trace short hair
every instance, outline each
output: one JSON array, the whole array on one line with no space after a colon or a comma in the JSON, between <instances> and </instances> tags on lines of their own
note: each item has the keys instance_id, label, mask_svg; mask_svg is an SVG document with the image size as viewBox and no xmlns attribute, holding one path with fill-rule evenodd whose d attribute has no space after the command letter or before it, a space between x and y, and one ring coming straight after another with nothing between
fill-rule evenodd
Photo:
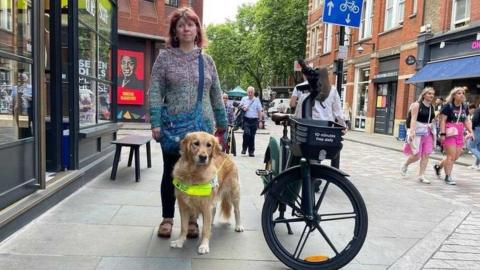
<instances>
[{"instance_id":1,"label":"short hair","mask_svg":"<svg viewBox=\"0 0 480 270\"><path fill-rule=\"evenodd\" d=\"M124 57L129 57L129 58L133 63L135 66L136 69L137 65L137 58L134 56L126 55L122 55L121 57L121 61L122 61Z\"/></svg>"},{"instance_id":2,"label":"short hair","mask_svg":"<svg viewBox=\"0 0 480 270\"><path fill-rule=\"evenodd\" d=\"M198 47L202 47L206 46L207 41L202 32L202 28L200 20L197 14L190 8L186 7L181 8L176 10L171 14L169 21L169 37L168 42L169 46L175 48L179 48L179 41L175 38L176 34L175 32L178 21L182 18L193 21L197 28L197 33L195 43Z\"/></svg>"}]
</instances>

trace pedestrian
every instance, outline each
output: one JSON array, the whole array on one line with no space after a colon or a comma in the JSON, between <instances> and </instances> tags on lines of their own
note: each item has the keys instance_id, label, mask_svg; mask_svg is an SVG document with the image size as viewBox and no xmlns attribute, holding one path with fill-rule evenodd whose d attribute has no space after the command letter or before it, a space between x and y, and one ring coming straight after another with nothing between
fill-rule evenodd
<instances>
[{"instance_id":1,"label":"pedestrian","mask_svg":"<svg viewBox=\"0 0 480 270\"><path fill-rule=\"evenodd\" d=\"M464 129L467 128L467 135L465 139L475 139L474 134L473 136L471 121L468 116L469 112L465 103L465 93L466 87L454 87L446 99L446 103L442 108L440 115L440 139L446 154L440 163L434 165L434 169L437 176L441 178L441 169L444 168L445 176L445 184L454 185L457 183L452 176L452 171L454 163L460 156L464 143Z\"/></svg>"},{"instance_id":2,"label":"pedestrian","mask_svg":"<svg viewBox=\"0 0 480 270\"><path fill-rule=\"evenodd\" d=\"M158 236L167 238L171 236L175 206L175 196L172 175L173 168L180 156L179 152L171 150L164 142L168 136L161 133L161 129L181 124L180 121L165 123L167 115L179 116L188 114L198 109L200 113L201 123L207 132L212 133L215 126L219 130L225 130L227 126L227 120L219 80L214 61L210 56L202 53L202 47L206 42L199 18L191 8L181 8L172 12L169 22L169 34L168 47L160 51L152 70L151 86L149 90L152 137L161 141L163 156L163 173L161 185L162 215L163 219L158 230ZM189 222L188 237L193 238L198 237L198 224L194 218ZM203 79L198 75L202 73L202 61L203 63ZM181 138L173 141L178 145Z\"/></svg>"},{"instance_id":3,"label":"pedestrian","mask_svg":"<svg viewBox=\"0 0 480 270\"><path fill-rule=\"evenodd\" d=\"M324 67L319 69L319 80L323 89L319 89L319 94L315 98L314 104L312 108L312 119L317 120L323 120L335 122L347 128L341 102L340 97L337 90L334 86L330 84L328 76L328 70ZM298 118L303 118L305 117L302 112L302 106L305 99L309 97L310 93L305 93L300 96L296 110L294 115ZM331 160L331 166L339 169L339 157ZM320 93L325 93L326 98L323 101Z\"/></svg>"},{"instance_id":4,"label":"pedestrian","mask_svg":"<svg viewBox=\"0 0 480 270\"><path fill-rule=\"evenodd\" d=\"M247 89L247 96L243 97L240 103L240 109L245 110L243 127L244 131L243 136L242 151L242 155L246 155L247 150L250 157L254 157L255 145L255 137L258 125L259 120L262 120L262 106L258 98L254 97L254 87L250 86Z\"/></svg>"},{"instance_id":5,"label":"pedestrian","mask_svg":"<svg viewBox=\"0 0 480 270\"><path fill-rule=\"evenodd\" d=\"M289 103L290 109L291 107L292 112L295 112L295 108L296 110L298 100L302 94L306 91L308 91L309 87L308 81L306 79L305 75L302 74L304 81L296 85L293 90L292 93Z\"/></svg>"},{"instance_id":6,"label":"pedestrian","mask_svg":"<svg viewBox=\"0 0 480 270\"><path fill-rule=\"evenodd\" d=\"M408 115L406 125L408 130L407 133L407 140L404 146L404 152L408 157L401 167L401 174L405 177L409 165L420 160L420 164L418 180L423 183L429 184L431 182L425 176L425 171L428 164L429 157L433 150L435 144L436 130L434 121L435 115L435 108L432 102L435 95L435 90L431 87L425 87L419 96L418 100L411 104Z\"/></svg>"},{"instance_id":7,"label":"pedestrian","mask_svg":"<svg viewBox=\"0 0 480 270\"><path fill-rule=\"evenodd\" d=\"M225 107L227 118L228 125L227 140L225 149L226 153L232 153L235 157L236 155L236 145L233 128L234 129L235 112L235 108L232 104L228 102L228 96L227 94L223 94L223 99Z\"/></svg>"},{"instance_id":8,"label":"pedestrian","mask_svg":"<svg viewBox=\"0 0 480 270\"><path fill-rule=\"evenodd\" d=\"M345 118L346 126L349 129L351 129L351 108L348 102L345 102L343 108L344 111L343 112Z\"/></svg>"},{"instance_id":9,"label":"pedestrian","mask_svg":"<svg viewBox=\"0 0 480 270\"><path fill-rule=\"evenodd\" d=\"M471 116L472 125L472 129L474 134L474 137L467 141L467 145L469 150L472 154L475 160L475 162L468 168L473 169L480 170L480 108L474 104L469 105L469 113Z\"/></svg>"}]
</instances>

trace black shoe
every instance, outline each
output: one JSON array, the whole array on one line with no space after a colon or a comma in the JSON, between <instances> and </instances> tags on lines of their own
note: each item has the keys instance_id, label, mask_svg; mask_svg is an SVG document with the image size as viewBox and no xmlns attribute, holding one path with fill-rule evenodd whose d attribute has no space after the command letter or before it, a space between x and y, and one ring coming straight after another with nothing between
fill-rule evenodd
<instances>
[{"instance_id":1,"label":"black shoe","mask_svg":"<svg viewBox=\"0 0 480 270\"><path fill-rule=\"evenodd\" d=\"M437 177L441 177L441 167L439 165L435 164L433 167L436 175Z\"/></svg>"},{"instance_id":2,"label":"black shoe","mask_svg":"<svg viewBox=\"0 0 480 270\"><path fill-rule=\"evenodd\" d=\"M243 155L245 155L246 154L246 150L242 150L241 153Z\"/></svg>"},{"instance_id":3,"label":"black shoe","mask_svg":"<svg viewBox=\"0 0 480 270\"><path fill-rule=\"evenodd\" d=\"M249 153L250 158L251 157L254 157L255 156L254 153Z\"/></svg>"}]
</instances>

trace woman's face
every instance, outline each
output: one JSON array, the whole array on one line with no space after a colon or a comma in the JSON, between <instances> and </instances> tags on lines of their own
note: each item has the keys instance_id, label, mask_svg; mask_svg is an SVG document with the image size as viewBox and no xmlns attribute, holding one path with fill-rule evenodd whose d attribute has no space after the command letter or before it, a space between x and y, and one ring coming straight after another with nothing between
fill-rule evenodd
<instances>
[{"instance_id":1,"label":"woman's face","mask_svg":"<svg viewBox=\"0 0 480 270\"><path fill-rule=\"evenodd\" d=\"M123 56L121 62L121 69L124 76L125 77L130 77L133 73L135 69L135 64L131 57L127 56Z\"/></svg>"},{"instance_id":2,"label":"woman's face","mask_svg":"<svg viewBox=\"0 0 480 270\"><path fill-rule=\"evenodd\" d=\"M184 17L180 18L176 25L176 37L177 37L180 44L190 43L194 43L197 35L197 28L195 22Z\"/></svg>"},{"instance_id":3,"label":"woman's face","mask_svg":"<svg viewBox=\"0 0 480 270\"><path fill-rule=\"evenodd\" d=\"M462 104L465 100L465 91L463 90L458 90L453 96L453 100L456 101L462 102Z\"/></svg>"},{"instance_id":4,"label":"woman's face","mask_svg":"<svg viewBox=\"0 0 480 270\"><path fill-rule=\"evenodd\" d=\"M432 102L434 98L435 94L435 91L431 90L429 91L428 91L424 94L423 99L427 102Z\"/></svg>"}]
</instances>

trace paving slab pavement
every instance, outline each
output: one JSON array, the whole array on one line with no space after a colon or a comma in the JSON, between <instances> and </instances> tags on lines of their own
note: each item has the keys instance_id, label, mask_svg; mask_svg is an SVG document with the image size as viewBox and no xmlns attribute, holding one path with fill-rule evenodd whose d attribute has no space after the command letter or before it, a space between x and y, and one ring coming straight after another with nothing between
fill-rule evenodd
<instances>
[{"instance_id":1,"label":"paving slab pavement","mask_svg":"<svg viewBox=\"0 0 480 270\"><path fill-rule=\"evenodd\" d=\"M196 252L198 240L189 240L183 250L169 249L169 240L161 239L156 236L156 230L161 218L161 203L159 194L160 178L162 174L162 160L159 145L152 146L152 169L146 168L145 153L141 154L141 182L134 182L134 168L127 168L128 150L122 154L116 181L109 180L110 170L104 172L81 189L5 240L0 243L0 269L223 269L286 269L272 254L264 241L260 220L263 198L259 196L263 185L253 171L261 166L269 135L280 136L281 128L271 124L257 136L256 157L239 156L234 158L239 168L242 187L241 212L246 231L242 233L234 233L232 224L222 220L215 220L210 254L199 256ZM430 185L421 184L415 178L413 165L405 179L399 175L399 164L404 157L400 152L346 140L344 145L341 168L350 174L350 178L360 191L366 203L369 216L369 232L364 246L356 258L344 269L434 269L453 260L459 267L473 265L476 260L468 260L480 241L462 238L466 232L476 236L477 215L473 211L480 207L480 175L468 170L463 166L456 167L458 185L454 187L445 185L442 181L436 180ZM466 253L446 257L452 247L462 246ZM124 130L120 134L132 133L149 134L149 130ZM173 235L179 235L179 220L176 216ZM241 135L236 134L237 143L241 144ZM433 180L433 172L429 171L427 176Z\"/></svg>"}]
</instances>

